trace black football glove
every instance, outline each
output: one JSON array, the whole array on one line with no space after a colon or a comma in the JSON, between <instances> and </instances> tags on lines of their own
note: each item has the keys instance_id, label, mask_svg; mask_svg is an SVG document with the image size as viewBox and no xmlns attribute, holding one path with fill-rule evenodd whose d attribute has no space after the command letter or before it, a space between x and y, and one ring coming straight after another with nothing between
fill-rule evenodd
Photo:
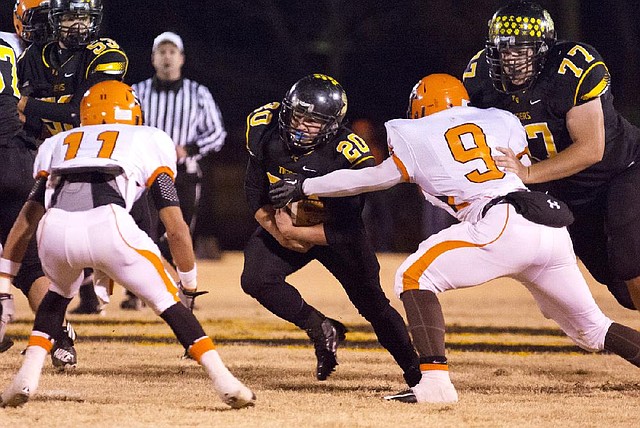
<instances>
[{"instance_id":1,"label":"black football glove","mask_svg":"<svg viewBox=\"0 0 640 428\"><path fill-rule=\"evenodd\" d=\"M178 283L179 292L178 294L183 305L189 309L193 312L195 305L195 301L196 297L208 293L208 291L191 291L183 287L181 282Z\"/></svg>"},{"instance_id":2,"label":"black football glove","mask_svg":"<svg viewBox=\"0 0 640 428\"><path fill-rule=\"evenodd\" d=\"M289 203L303 199L305 195L303 192L302 187L305 177L299 174L285 174L282 179L270 185L269 196L274 207L277 208L281 208L285 206Z\"/></svg>"}]
</instances>

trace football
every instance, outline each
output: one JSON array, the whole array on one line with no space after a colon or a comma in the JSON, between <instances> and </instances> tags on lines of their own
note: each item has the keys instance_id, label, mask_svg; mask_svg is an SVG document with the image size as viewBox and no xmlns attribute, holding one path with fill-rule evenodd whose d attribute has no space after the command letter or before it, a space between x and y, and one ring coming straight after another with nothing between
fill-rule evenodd
<instances>
[{"instance_id":1,"label":"football","mask_svg":"<svg viewBox=\"0 0 640 428\"><path fill-rule=\"evenodd\" d=\"M319 200L304 199L299 201L293 202L287 205L287 209L292 219L293 224L296 226L311 226L325 222L328 217L323 202Z\"/></svg>"}]
</instances>

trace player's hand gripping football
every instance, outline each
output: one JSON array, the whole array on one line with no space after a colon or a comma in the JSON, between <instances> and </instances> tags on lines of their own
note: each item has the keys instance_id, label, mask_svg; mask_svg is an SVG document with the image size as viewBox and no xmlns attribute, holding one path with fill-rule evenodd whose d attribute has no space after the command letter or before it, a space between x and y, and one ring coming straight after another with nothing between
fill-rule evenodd
<instances>
[{"instance_id":1,"label":"player's hand gripping football","mask_svg":"<svg viewBox=\"0 0 640 428\"><path fill-rule=\"evenodd\" d=\"M3 352L10 348L13 343L12 341L8 340L5 341L5 335L8 323L13 321L15 312L14 305L13 295L9 293L0 293L0 352Z\"/></svg>"},{"instance_id":2,"label":"player's hand gripping football","mask_svg":"<svg viewBox=\"0 0 640 428\"><path fill-rule=\"evenodd\" d=\"M292 202L300 200L304 198L302 187L305 177L299 174L285 174L282 179L270 185L269 196L274 207L277 208L281 208Z\"/></svg>"}]
</instances>

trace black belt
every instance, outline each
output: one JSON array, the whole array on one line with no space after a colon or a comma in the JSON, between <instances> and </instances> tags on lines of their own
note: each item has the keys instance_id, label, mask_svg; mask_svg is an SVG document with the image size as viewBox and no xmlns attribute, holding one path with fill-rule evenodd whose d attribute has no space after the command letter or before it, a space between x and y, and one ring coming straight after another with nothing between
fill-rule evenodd
<instances>
[{"instance_id":1,"label":"black belt","mask_svg":"<svg viewBox=\"0 0 640 428\"><path fill-rule=\"evenodd\" d=\"M510 200L505 199L505 196L501 196L494 198L485 205L482 210L481 215L483 217L484 217L487 211L494 206L500 204L511 204Z\"/></svg>"}]
</instances>

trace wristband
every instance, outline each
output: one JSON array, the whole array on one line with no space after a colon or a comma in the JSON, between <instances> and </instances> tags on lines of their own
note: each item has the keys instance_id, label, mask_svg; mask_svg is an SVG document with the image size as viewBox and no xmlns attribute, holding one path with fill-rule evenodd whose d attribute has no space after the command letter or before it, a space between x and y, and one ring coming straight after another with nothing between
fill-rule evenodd
<instances>
[{"instance_id":1,"label":"wristband","mask_svg":"<svg viewBox=\"0 0 640 428\"><path fill-rule=\"evenodd\" d=\"M0 258L0 273L3 273L10 276L15 277L17 274L21 266L21 263L17 263L10 260L4 258Z\"/></svg>"},{"instance_id":2,"label":"wristband","mask_svg":"<svg viewBox=\"0 0 640 428\"><path fill-rule=\"evenodd\" d=\"M190 290L194 290L197 289L197 268L195 263L193 269L187 272L182 272L178 269L176 269L179 278L181 282L183 287Z\"/></svg>"},{"instance_id":3,"label":"wristband","mask_svg":"<svg viewBox=\"0 0 640 428\"><path fill-rule=\"evenodd\" d=\"M0 275L0 294L6 293L10 293L11 289L11 280L8 276L2 275Z\"/></svg>"}]
</instances>

